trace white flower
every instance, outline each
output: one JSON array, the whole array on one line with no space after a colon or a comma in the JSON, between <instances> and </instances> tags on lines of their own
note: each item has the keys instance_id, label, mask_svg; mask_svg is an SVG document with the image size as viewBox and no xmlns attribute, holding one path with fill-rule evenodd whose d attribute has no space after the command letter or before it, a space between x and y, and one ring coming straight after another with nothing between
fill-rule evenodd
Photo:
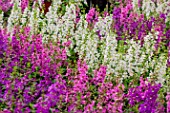
<instances>
[{"instance_id":1,"label":"white flower","mask_svg":"<svg viewBox=\"0 0 170 113\"><path fill-rule=\"evenodd\" d=\"M0 29L4 28L3 27L3 20L4 12L2 11L0 15Z\"/></svg>"}]
</instances>

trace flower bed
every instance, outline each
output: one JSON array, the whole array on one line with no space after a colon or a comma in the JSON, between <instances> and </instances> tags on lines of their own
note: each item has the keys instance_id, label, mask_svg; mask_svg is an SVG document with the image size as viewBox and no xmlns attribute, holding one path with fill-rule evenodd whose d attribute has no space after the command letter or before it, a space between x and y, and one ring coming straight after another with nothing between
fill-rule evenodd
<instances>
[{"instance_id":1,"label":"flower bed","mask_svg":"<svg viewBox=\"0 0 170 113\"><path fill-rule=\"evenodd\" d=\"M141 1L137 2L132 0L123 0L112 4L113 8L113 13L107 12L99 13L94 7L86 14L83 8L82 1L75 0L69 1L53 0L48 10L43 8L41 0L23 1L16 0L4 2L0 0L0 22L1 26L0 33L0 112L5 113L35 113L55 113L59 112L92 113L170 113L170 81L170 17L170 1Z\"/></svg>"}]
</instances>

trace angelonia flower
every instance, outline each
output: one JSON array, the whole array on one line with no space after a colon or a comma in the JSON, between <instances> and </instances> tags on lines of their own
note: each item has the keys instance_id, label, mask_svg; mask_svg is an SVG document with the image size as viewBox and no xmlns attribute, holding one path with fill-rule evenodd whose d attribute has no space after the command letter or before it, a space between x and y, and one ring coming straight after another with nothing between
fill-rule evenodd
<instances>
[{"instance_id":1,"label":"angelonia flower","mask_svg":"<svg viewBox=\"0 0 170 113\"><path fill-rule=\"evenodd\" d=\"M95 70L94 74L95 72L95 75L92 81L93 81L94 84L99 85L97 84L103 83L106 75L106 68L107 70L106 66L101 66L99 70Z\"/></svg>"},{"instance_id":2,"label":"angelonia flower","mask_svg":"<svg viewBox=\"0 0 170 113\"><path fill-rule=\"evenodd\" d=\"M130 88L128 91L127 98L129 99L129 103L132 107L136 105L137 104L139 104L139 112L142 113L148 112L153 113L155 112L158 105L157 99L158 97L158 92L161 86L160 84L155 84L153 85L146 80L145 82L142 77L141 79L140 77L140 86L138 86L134 88ZM146 83L147 82L149 83Z\"/></svg>"},{"instance_id":3,"label":"angelonia flower","mask_svg":"<svg viewBox=\"0 0 170 113\"><path fill-rule=\"evenodd\" d=\"M78 65L78 70L79 74L78 75L75 79L74 82L74 87L73 88L75 92L80 92L78 91L82 92L84 92L82 91L87 89L86 83L88 82L87 70L88 68L86 63L85 62L81 64L81 63L80 59L77 63Z\"/></svg>"},{"instance_id":4,"label":"angelonia flower","mask_svg":"<svg viewBox=\"0 0 170 113\"><path fill-rule=\"evenodd\" d=\"M11 0L0 0L0 10L5 11L3 12L7 12L13 5L11 2Z\"/></svg>"},{"instance_id":5,"label":"angelonia flower","mask_svg":"<svg viewBox=\"0 0 170 113\"><path fill-rule=\"evenodd\" d=\"M0 80L1 87L6 87L2 89L4 90L0 90L3 94L4 95L0 95L0 99L1 97L3 102L7 103L8 107L12 108L13 105L12 100L15 104L15 112L20 112L20 110L24 109L28 103L35 101L36 102L35 107L37 108L42 106L39 102L41 101L42 103L49 102L51 103L49 107L53 107L55 105L52 103L59 101L59 100L54 100L48 97L53 97L50 95L57 94L53 96L57 99L59 99L60 95L57 95L58 90L61 94L62 95L66 95L64 94L67 92L60 92L58 89L62 88L60 90L64 91L65 87L64 81L59 81L60 75L57 75L56 70L59 68L66 58L65 48L61 49L56 47L61 45L58 44L57 46L51 44L50 48L42 43L42 39L41 35L35 35L29 36L30 31L29 27L23 28L26 30L23 32L20 31L21 27L16 27L13 34L12 39L6 41L8 46L9 47L5 49L3 48L1 49L5 50L4 58L9 60L7 61L5 60L3 65L0 68L1 77ZM57 59L62 62L58 63L50 63L53 62L52 55L50 58L49 54L53 55L53 58ZM3 33L1 29L1 39L6 40L4 39L8 39L5 35L5 30ZM23 100L19 97L18 97L14 100L13 101L13 96L18 96L20 95L20 91L22 92ZM41 100L41 96L45 93L47 100ZM46 88L46 86L49 86L49 89ZM54 89L52 88L57 88L57 91ZM43 109L47 109L44 107L43 105ZM18 39L17 37L16 35L18 35ZM56 87L54 86L58 86L58 88ZM31 85L27 85L30 84L31 82ZM43 78L45 79L40 79Z\"/></svg>"},{"instance_id":6,"label":"angelonia flower","mask_svg":"<svg viewBox=\"0 0 170 113\"><path fill-rule=\"evenodd\" d=\"M40 98L36 101L38 101L37 104L34 105L36 109L36 112L49 112L49 108L54 108L53 110L58 111L60 110L55 108L56 105L56 103L58 103L58 107L60 102L64 102L64 100L66 97L67 90L66 85L66 81L65 81L61 79L61 75L57 75L55 79L56 79L56 82L54 84L50 85L47 92L44 97L44 99Z\"/></svg>"},{"instance_id":7,"label":"angelonia flower","mask_svg":"<svg viewBox=\"0 0 170 113\"><path fill-rule=\"evenodd\" d=\"M138 7L141 8L142 6L142 0L138 0Z\"/></svg>"},{"instance_id":8,"label":"angelonia flower","mask_svg":"<svg viewBox=\"0 0 170 113\"><path fill-rule=\"evenodd\" d=\"M123 94L124 88L124 86L120 84L116 85L118 86L113 86L113 84L109 82L105 82L107 83L103 83L102 82L101 87L98 88L99 94L99 103L97 104L97 108L99 108L95 111L99 112L101 110L104 112L118 112L123 113L123 104L124 106L123 102L124 92ZM103 103L106 106L102 106Z\"/></svg>"},{"instance_id":9,"label":"angelonia flower","mask_svg":"<svg viewBox=\"0 0 170 113\"><path fill-rule=\"evenodd\" d=\"M62 0L53 0L50 8L46 15L40 9L44 1L38 0L39 6L34 0L33 7L29 8L30 0L13 0L10 2L7 0L0 0L0 8L2 15L8 9L5 5L15 3L7 22L7 26L3 26L4 29L0 29L0 112L5 113L29 113L33 112L42 113L72 112L77 113L121 113L128 112L151 113L160 113L169 112L169 93L167 92L169 81L168 81L170 61L170 45L169 41L170 37L170 32L168 22L169 19L168 14L167 0L158 1L136 0L138 7L133 7L132 0L116 0L114 6L112 14L104 13L101 17L94 7L87 14L83 14L80 10L81 4L76 4L85 0L74 0L66 2ZM1 16L1 20L7 21ZM139 82L138 77L141 77ZM139 12L134 9L137 8Z\"/></svg>"},{"instance_id":10,"label":"angelonia flower","mask_svg":"<svg viewBox=\"0 0 170 113\"><path fill-rule=\"evenodd\" d=\"M170 40L170 30L167 30L165 35L168 40Z\"/></svg>"},{"instance_id":11,"label":"angelonia flower","mask_svg":"<svg viewBox=\"0 0 170 113\"><path fill-rule=\"evenodd\" d=\"M111 15L106 11L104 11L103 16L105 17Z\"/></svg>"},{"instance_id":12,"label":"angelonia flower","mask_svg":"<svg viewBox=\"0 0 170 113\"><path fill-rule=\"evenodd\" d=\"M121 25L120 20L121 12L121 8L117 7L119 8L115 7L113 11L113 17L112 17L114 21L115 25L114 23L114 27L118 35L119 40L121 37L120 37L122 32L121 31Z\"/></svg>"},{"instance_id":13,"label":"angelonia flower","mask_svg":"<svg viewBox=\"0 0 170 113\"><path fill-rule=\"evenodd\" d=\"M101 112L99 111L106 112L114 112L118 111L121 113L123 112L123 94L124 86L120 84L115 86L110 82L106 82L105 80L106 74L106 66L100 66L100 68L99 69L94 71L94 77L89 77L87 74L87 68L88 70L86 63L79 60L78 61L77 65L78 67L78 75L77 75L74 77L73 86L70 90L72 92L68 92L68 99L69 97L68 104L69 102L68 112L74 112L72 111L81 112ZM77 109L80 108L82 109Z\"/></svg>"},{"instance_id":14,"label":"angelonia flower","mask_svg":"<svg viewBox=\"0 0 170 113\"><path fill-rule=\"evenodd\" d=\"M96 32L100 39L101 37L100 30L96 31Z\"/></svg>"},{"instance_id":15,"label":"angelonia flower","mask_svg":"<svg viewBox=\"0 0 170 113\"><path fill-rule=\"evenodd\" d=\"M27 6L28 8L29 2L29 0L21 0L21 9L23 13L24 11L24 10Z\"/></svg>"},{"instance_id":16,"label":"angelonia flower","mask_svg":"<svg viewBox=\"0 0 170 113\"><path fill-rule=\"evenodd\" d=\"M170 112L170 93L168 92L166 97L167 103L167 113Z\"/></svg>"},{"instance_id":17,"label":"angelonia flower","mask_svg":"<svg viewBox=\"0 0 170 113\"><path fill-rule=\"evenodd\" d=\"M167 45L168 47L168 56L167 63L167 67L170 67L170 43L169 41Z\"/></svg>"},{"instance_id":18,"label":"angelonia flower","mask_svg":"<svg viewBox=\"0 0 170 113\"><path fill-rule=\"evenodd\" d=\"M94 23L96 23L98 20L98 12L94 9L96 8L91 8L86 16L86 20L89 24Z\"/></svg>"},{"instance_id":19,"label":"angelonia flower","mask_svg":"<svg viewBox=\"0 0 170 113\"><path fill-rule=\"evenodd\" d=\"M80 19L80 9L77 5L76 10L76 18L75 22L78 23Z\"/></svg>"},{"instance_id":20,"label":"angelonia flower","mask_svg":"<svg viewBox=\"0 0 170 113\"><path fill-rule=\"evenodd\" d=\"M5 52L7 49L7 39L8 35L3 33L6 31L2 29L0 29L0 46L1 44L0 49L0 58L2 58L3 57Z\"/></svg>"}]
</instances>

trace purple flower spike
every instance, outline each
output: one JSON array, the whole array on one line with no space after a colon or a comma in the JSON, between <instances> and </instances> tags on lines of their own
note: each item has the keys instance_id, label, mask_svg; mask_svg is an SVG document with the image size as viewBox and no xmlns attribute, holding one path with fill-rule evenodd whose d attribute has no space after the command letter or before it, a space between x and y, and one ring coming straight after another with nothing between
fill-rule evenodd
<instances>
[{"instance_id":1,"label":"purple flower spike","mask_svg":"<svg viewBox=\"0 0 170 113\"><path fill-rule=\"evenodd\" d=\"M155 113L156 109L158 105L158 102L156 100L158 96L158 91L160 90L161 86L161 84L158 84L152 85L149 83L146 84L144 80L143 79L142 77L140 80L140 86L134 87L136 88L131 88L129 89L127 97L128 97L129 101L129 103L132 107L136 105L137 104L139 104L139 112L142 113Z\"/></svg>"},{"instance_id":2,"label":"purple flower spike","mask_svg":"<svg viewBox=\"0 0 170 113\"><path fill-rule=\"evenodd\" d=\"M92 23L96 23L98 20L98 12L95 11L95 8L91 8L93 9L90 9L87 15L86 20L89 24Z\"/></svg>"},{"instance_id":3,"label":"purple flower spike","mask_svg":"<svg viewBox=\"0 0 170 113\"><path fill-rule=\"evenodd\" d=\"M11 0L0 0L0 10L5 11L3 12L7 12L13 5L11 2Z\"/></svg>"}]
</instances>

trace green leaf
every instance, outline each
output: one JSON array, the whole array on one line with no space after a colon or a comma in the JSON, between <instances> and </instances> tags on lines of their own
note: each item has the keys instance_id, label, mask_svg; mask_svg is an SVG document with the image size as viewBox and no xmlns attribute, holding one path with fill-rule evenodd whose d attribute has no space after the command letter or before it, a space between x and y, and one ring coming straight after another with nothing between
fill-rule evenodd
<instances>
[{"instance_id":1,"label":"green leaf","mask_svg":"<svg viewBox=\"0 0 170 113\"><path fill-rule=\"evenodd\" d=\"M6 106L4 103L0 103L0 111L4 109ZM1 100L1 99L0 98L0 100Z\"/></svg>"},{"instance_id":2,"label":"green leaf","mask_svg":"<svg viewBox=\"0 0 170 113\"><path fill-rule=\"evenodd\" d=\"M2 65L2 63L3 59L0 59L0 65Z\"/></svg>"},{"instance_id":3,"label":"green leaf","mask_svg":"<svg viewBox=\"0 0 170 113\"><path fill-rule=\"evenodd\" d=\"M31 73L30 75L29 73L28 77L29 79L33 78Z\"/></svg>"},{"instance_id":4,"label":"green leaf","mask_svg":"<svg viewBox=\"0 0 170 113\"><path fill-rule=\"evenodd\" d=\"M23 58L20 58L20 62L24 61L23 60Z\"/></svg>"},{"instance_id":5,"label":"green leaf","mask_svg":"<svg viewBox=\"0 0 170 113\"><path fill-rule=\"evenodd\" d=\"M34 109L34 104L30 103L29 102L29 106L33 109Z\"/></svg>"},{"instance_id":6,"label":"green leaf","mask_svg":"<svg viewBox=\"0 0 170 113\"><path fill-rule=\"evenodd\" d=\"M16 72L18 68L18 66L14 66L13 69L14 72Z\"/></svg>"},{"instance_id":7,"label":"green leaf","mask_svg":"<svg viewBox=\"0 0 170 113\"><path fill-rule=\"evenodd\" d=\"M116 5L120 5L120 3L118 2L113 3Z\"/></svg>"},{"instance_id":8,"label":"green leaf","mask_svg":"<svg viewBox=\"0 0 170 113\"><path fill-rule=\"evenodd\" d=\"M94 85L90 85L89 90L92 91L96 88L95 87Z\"/></svg>"},{"instance_id":9,"label":"green leaf","mask_svg":"<svg viewBox=\"0 0 170 113\"><path fill-rule=\"evenodd\" d=\"M170 67L168 67L168 72L170 72Z\"/></svg>"},{"instance_id":10,"label":"green leaf","mask_svg":"<svg viewBox=\"0 0 170 113\"><path fill-rule=\"evenodd\" d=\"M29 61L27 64L28 69L29 68L31 67L31 63Z\"/></svg>"},{"instance_id":11,"label":"green leaf","mask_svg":"<svg viewBox=\"0 0 170 113\"><path fill-rule=\"evenodd\" d=\"M170 21L166 22L166 27L169 28L170 28Z\"/></svg>"},{"instance_id":12,"label":"green leaf","mask_svg":"<svg viewBox=\"0 0 170 113\"><path fill-rule=\"evenodd\" d=\"M134 113L138 113L139 111L138 110L139 106L138 103L135 107L134 105L134 110L133 108Z\"/></svg>"}]
</instances>

